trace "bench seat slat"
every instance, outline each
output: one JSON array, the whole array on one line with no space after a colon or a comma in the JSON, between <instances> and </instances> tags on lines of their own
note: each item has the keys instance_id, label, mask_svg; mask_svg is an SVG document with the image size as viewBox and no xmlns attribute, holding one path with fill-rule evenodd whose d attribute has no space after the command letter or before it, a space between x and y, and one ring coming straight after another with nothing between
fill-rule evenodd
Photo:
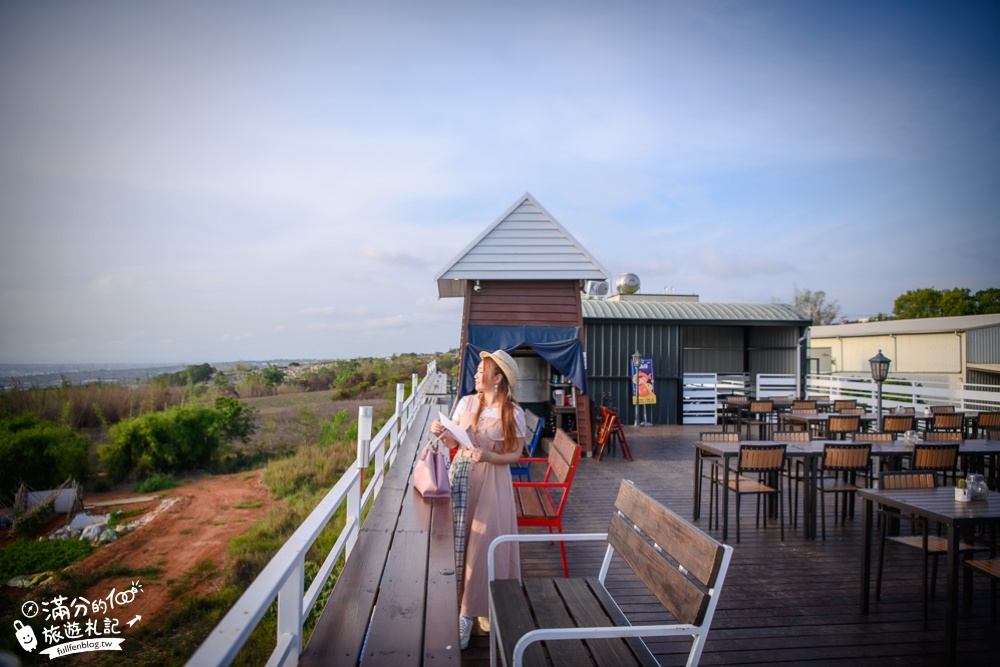
<instances>
[{"instance_id":1,"label":"bench seat slat","mask_svg":"<svg viewBox=\"0 0 1000 667\"><path fill-rule=\"evenodd\" d=\"M573 626L582 627L612 627L618 625L630 625L627 620L623 623L617 623L610 617L601 600L595 593L594 589L600 590L604 588L596 579L572 578L556 581L556 586L565 600L570 614L574 620ZM594 663L600 667L614 667L619 665L634 664L638 661L627 643L621 639L606 639L594 640L586 640L586 644L594 659Z\"/></svg>"},{"instance_id":2,"label":"bench seat slat","mask_svg":"<svg viewBox=\"0 0 1000 667\"><path fill-rule=\"evenodd\" d=\"M557 515L557 510L547 490L536 487L521 487L515 489L517 514L518 518L537 519L554 519Z\"/></svg>"},{"instance_id":3,"label":"bench seat slat","mask_svg":"<svg viewBox=\"0 0 1000 667\"><path fill-rule=\"evenodd\" d=\"M572 627L576 625L557 589L555 581L550 578L524 579L524 589L533 611L538 628L547 628ZM593 664L590 656L581 641L542 642L554 665L578 665L582 667Z\"/></svg>"},{"instance_id":4,"label":"bench seat slat","mask_svg":"<svg viewBox=\"0 0 1000 667\"><path fill-rule=\"evenodd\" d=\"M518 639L529 631L536 629L530 607L520 582L513 580L497 580L490 582L491 593L493 597L496 615L491 622L491 632L498 633L502 643L502 649L506 652L505 663L511 666L514 647ZM525 666L544 666L546 662L542 647L534 643L525 653Z\"/></svg>"}]
</instances>

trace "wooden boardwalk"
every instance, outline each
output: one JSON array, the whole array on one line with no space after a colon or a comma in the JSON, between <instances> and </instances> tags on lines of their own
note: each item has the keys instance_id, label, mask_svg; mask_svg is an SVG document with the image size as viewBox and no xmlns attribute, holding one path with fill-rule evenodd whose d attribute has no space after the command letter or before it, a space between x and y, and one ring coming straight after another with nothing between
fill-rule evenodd
<instances>
[{"instance_id":1,"label":"wooden boardwalk","mask_svg":"<svg viewBox=\"0 0 1000 667\"><path fill-rule=\"evenodd\" d=\"M742 540L735 552L701 665L886 665L927 666L944 664L944 573L939 571L937 596L931 601L929 630L922 629L919 553L900 547L888 554L882 599L866 617L859 612L861 512L843 526L832 524L832 499L828 499L827 540L804 541L800 520L797 530L786 523L786 540L781 543L777 524L770 521L766 530L754 528L754 500L749 498L742 511ZM606 453L603 460L581 459L564 518L565 532L605 532L621 478L627 478L661 502L690 520L692 506L693 442L700 432L720 429L692 426L658 426L643 428L625 427L635 461ZM975 577L973 600L969 606L960 591L958 665L1000 665L1000 621L991 614L990 587L985 577ZM635 622L654 621L664 618L661 605L626 575L620 562L609 574L609 587ZM546 544L521 546L523 577L561 575L559 547ZM566 549L571 576L596 573L604 551L600 548L569 543ZM683 665L689 645L667 640L650 645L662 665ZM465 666L489 664L488 637L475 635L461 659ZM721 531L707 529L707 494L698 526L718 539Z\"/></svg>"}]
</instances>

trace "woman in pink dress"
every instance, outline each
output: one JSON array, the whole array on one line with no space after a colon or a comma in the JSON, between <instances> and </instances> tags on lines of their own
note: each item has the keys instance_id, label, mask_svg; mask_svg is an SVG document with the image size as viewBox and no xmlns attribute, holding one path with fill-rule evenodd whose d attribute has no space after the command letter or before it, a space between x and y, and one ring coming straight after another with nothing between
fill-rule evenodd
<instances>
[{"instance_id":1,"label":"woman in pink dress","mask_svg":"<svg viewBox=\"0 0 1000 667\"><path fill-rule=\"evenodd\" d=\"M451 418L469 433L474 447L459 447L453 465L462 465L459 457L466 457L473 463L469 469L465 511L464 535L455 535L458 546L465 537L464 567L459 580L460 625L461 649L467 648L473 624L478 617L482 628L488 631L488 548L497 536L518 533L510 467L521 455L526 432L524 411L514 399L513 392L518 376L518 367L512 357L502 349L492 353L480 352L481 361L475 375L475 392L460 399ZM497 579L520 579L519 551L516 543L506 543L497 549L495 570ZM447 432L438 420L431 424L432 433L443 436L443 441L453 450L459 443Z\"/></svg>"}]
</instances>

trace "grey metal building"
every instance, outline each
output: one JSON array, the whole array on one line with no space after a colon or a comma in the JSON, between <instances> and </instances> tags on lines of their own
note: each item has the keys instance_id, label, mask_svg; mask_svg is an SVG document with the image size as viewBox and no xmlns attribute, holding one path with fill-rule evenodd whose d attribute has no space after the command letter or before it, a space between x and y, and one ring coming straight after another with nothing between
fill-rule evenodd
<instances>
[{"instance_id":1,"label":"grey metal building","mask_svg":"<svg viewBox=\"0 0 1000 667\"><path fill-rule=\"evenodd\" d=\"M800 374L805 372L805 337L811 322L789 305L777 304L706 303L675 300L666 295L616 295L606 300L583 299L583 315L588 387L591 401L599 405L605 398L617 407L623 420L632 422L635 414L631 401L630 355L635 351L653 360L656 390L656 404L646 406L645 418L656 424L680 423L684 373L710 373L744 375L751 387L760 373Z\"/></svg>"}]
</instances>

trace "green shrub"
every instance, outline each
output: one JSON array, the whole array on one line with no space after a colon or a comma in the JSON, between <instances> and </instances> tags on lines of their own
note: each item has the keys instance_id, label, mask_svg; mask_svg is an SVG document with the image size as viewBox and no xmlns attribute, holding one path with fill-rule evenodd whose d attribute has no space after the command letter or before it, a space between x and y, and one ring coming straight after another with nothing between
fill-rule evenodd
<instances>
[{"instance_id":1,"label":"green shrub","mask_svg":"<svg viewBox=\"0 0 1000 667\"><path fill-rule=\"evenodd\" d=\"M115 424L109 431L111 441L98 449L109 479L120 481L127 479L140 480L155 474L174 474L191 470L209 468L216 462L225 444L233 439L248 437L253 430L254 411L234 398L219 397L213 406L175 406L162 413L151 413Z\"/></svg>"},{"instance_id":2,"label":"green shrub","mask_svg":"<svg viewBox=\"0 0 1000 667\"><path fill-rule=\"evenodd\" d=\"M70 477L82 482L87 478L88 472L87 456L89 440L68 426L57 424L28 415L0 419L0 498L10 498L23 481L35 490L54 488Z\"/></svg>"},{"instance_id":3,"label":"green shrub","mask_svg":"<svg viewBox=\"0 0 1000 667\"><path fill-rule=\"evenodd\" d=\"M21 539L0 551L0 581L5 581L17 576L62 569L89 556L93 550L87 542L75 539L38 541Z\"/></svg>"},{"instance_id":4,"label":"green shrub","mask_svg":"<svg viewBox=\"0 0 1000 667\"><path fill-rule=\"evenodd\" d=\"M170 475L157 474L139 482L134 485L133 490L138 493L152 493L164 490L175 488L179 486L175 479Z\"/></svg>"}]
</instances>

